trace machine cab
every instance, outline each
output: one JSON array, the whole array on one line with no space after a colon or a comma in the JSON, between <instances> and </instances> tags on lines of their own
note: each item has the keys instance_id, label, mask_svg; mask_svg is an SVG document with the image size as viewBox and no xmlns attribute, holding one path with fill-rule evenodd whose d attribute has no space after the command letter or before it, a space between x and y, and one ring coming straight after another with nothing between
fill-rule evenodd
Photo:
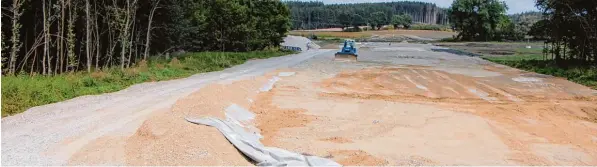
<instances>
[{"instance_id":1,"label":"machine cab","mask_svg":"<svg viewBox=\"0 0 597 167\"><path fill-rule=\"evenodd\" d=\"M342 48L343 51L348 52L353 51L351 50L356 50L355 41L355 40L350 39L346 39L344 42L344 44Z\"/></svg>"}]
</instances>

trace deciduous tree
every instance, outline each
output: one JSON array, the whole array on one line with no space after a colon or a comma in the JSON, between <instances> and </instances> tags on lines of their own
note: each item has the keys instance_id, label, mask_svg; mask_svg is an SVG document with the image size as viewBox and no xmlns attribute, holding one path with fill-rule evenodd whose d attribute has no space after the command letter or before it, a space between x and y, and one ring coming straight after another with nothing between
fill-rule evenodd
<instances>
[{"instance_id":1,"label":"deciduous tree","mask_svg":"<svg viewBox=\"0 0 597 167\"><path fill-rule=\"evenodd\" d=\"M386 25L390 22L388 22L386 14L382 12L375 12L371 14L369 18L369 22L372 26L377 27L378 31L384 25Z\"/></svg>"},{"instance_id":2,"label":"deciduous tree","mask_svg":"<svg viewBox=\"0 0 597 167\"><path fill-rule=\"evenodd\" d=\"M492 40L496 35L497 29L500 22L504 19L507 8L506 4L502 1L496 0L454 0L448 11L452 25L459 33L457 37L462 40L472 41L471 40L483 41Z\"/></svg>"}]
</instances>

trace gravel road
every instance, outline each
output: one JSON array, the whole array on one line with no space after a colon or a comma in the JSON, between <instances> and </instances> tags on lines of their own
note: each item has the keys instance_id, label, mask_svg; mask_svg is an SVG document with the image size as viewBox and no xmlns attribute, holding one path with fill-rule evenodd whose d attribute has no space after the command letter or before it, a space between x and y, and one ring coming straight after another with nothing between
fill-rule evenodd
<instances>
[{"instance_id":1,"label":"gravel road","mask_svg":"<svg viewBox=\"0 0 597 167\"><path fill-rule=\"evenodd\" d=\"M223 71L201 74L178 80L139 84L115 93L81 97L63 102L33 108L23 113L2 119L2 165L251 165L213 128L186 123L183 118L190 115L195 117L206 116L225 118L224 109L232 104L246 109L256 114L255 124L263 137L262 141L266 146L277 147L304 154L330 158L344 165L597 165L597 96L594 90L562 79L518 70L466 55L459 55L444 48L426 44L392 43L360 43L359 62L341 62L332 60L335 50L312 50L295 55L252 61ZM259 91L263 87L269 83L271 91ZM275 83L270 82L273 77L277 78Z\"/></svg>"},{"instance_id":2,"label":"gravel road","mask_svg":"<svg viewBox=\"0 0 597 167\"><path fill-rule=\"evenodd\" d=\"M299 54L260 60L254 60L238 66L221 71L195 75L188 78L168 81L138 84L121 91L98 95L84 96L61 102L32 108L21 114L7 117L2 119L2 165L65 165L70 157L89 142L108 134L116 134L129 135L135 132L143 122L152 112L172 106L178 99L196 91L208 84L221 81L232 81L254 76L262 75L266 72L295 65L314 56L331 51L329 50L307 51ZM68 146L55 146L65 141L69 139Z\"/></svg>"}]
</instances>

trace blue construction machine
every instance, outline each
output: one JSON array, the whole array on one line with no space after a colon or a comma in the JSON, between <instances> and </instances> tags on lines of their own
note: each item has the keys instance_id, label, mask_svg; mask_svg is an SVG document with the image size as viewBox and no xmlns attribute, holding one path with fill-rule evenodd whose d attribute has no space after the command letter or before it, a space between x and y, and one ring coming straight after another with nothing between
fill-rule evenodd
<instances>
[{"instance_id":1,"label":"blue construction machine","mask_svg":"<svg viewBox=\"0 0 597 167\"><path fill-rule=\"evenodd\" d=\"M357 51L356 44L354 40L350 39L346 39L344 42L344 44L340 51L335 54L335 60L345 60L356 61L358 56Z\"/></svg>"}]
</instances>

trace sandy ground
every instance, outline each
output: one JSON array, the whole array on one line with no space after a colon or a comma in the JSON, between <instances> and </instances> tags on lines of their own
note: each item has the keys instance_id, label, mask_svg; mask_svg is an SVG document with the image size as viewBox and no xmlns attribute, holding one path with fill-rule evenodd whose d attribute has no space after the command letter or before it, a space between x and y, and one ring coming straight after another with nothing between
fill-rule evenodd
<instances>
[{"instance_id":1,"label":"sandy ground","mask_svg":"<svg viewBox=\"0 0 597 167\"><path fill-rule=\"evenodd\" d=\"M302 128L290 128L279 132L273 145L301 152L308 152L322 156L331 156L343 165L595 165L597 155L597 143L594 139L595 130L596 98L588 96L575 96L554 88L540 88L528 92L514 91L526 87L513 81L492 82L506 76L491 77L484 81L458 74L452 74L439 70L417 67L405 68L376 68L343 73L331 78L316 82L315 86L299 86L297 82L311 79L315 75L309 74L295 80L280 81L275 102L283 108L302 108L308 110L308 114L319 118ZM348 150L364 151L374 157L385 160L374 163L362 162L352 162L336 155ZM542 81L546 83L558 83L558 78L553 81ZM534 93L539 90L546 91L545 93ZM289 120L295 117L281 117ZM287 86L296 89L283 89Z\"/></svg>"},{"instance_id":2,"label":"sandy ground","mask_svg":"<svg viewBox=\"0 0 597 167\"><path fill-rule=\"evenodd\" d=\"M332 159L344 165L597 165L597 92L580 85L558 78L526 72L495 64L476 58L447 53L432 45L369 43L360 53L359 62L333 62L333 50L252 62L230 70L178 81L191 84L179 93L170 93L167 97L139 94L136 99L152 109L138 110L122 107L83 111L85 115L49 115L48 120L36 124L34 112L43 112L44 107L2 120L2 164L134 165L254 165L242 155L214 128L188 123L182 118L209 116L223 118L226 107L235 104L256 113L256 125L263 137L262 143L307 155L315 155ZM64 125L74 126L86 120L94 117L100 122L71 135L50 135L50 133L66 134ZM282 72L295 72L295 75L283 76L268 92L258 91L272 77ZM38 152L29 152L16 146L28 142L37 143L25 148L41 147ZM119 120L141 114L126 124L111 119ZM45 135L51 136L54 140L43 139ZM68 114L74 111L61 111Z\"/></svg>"}]
</instances>

